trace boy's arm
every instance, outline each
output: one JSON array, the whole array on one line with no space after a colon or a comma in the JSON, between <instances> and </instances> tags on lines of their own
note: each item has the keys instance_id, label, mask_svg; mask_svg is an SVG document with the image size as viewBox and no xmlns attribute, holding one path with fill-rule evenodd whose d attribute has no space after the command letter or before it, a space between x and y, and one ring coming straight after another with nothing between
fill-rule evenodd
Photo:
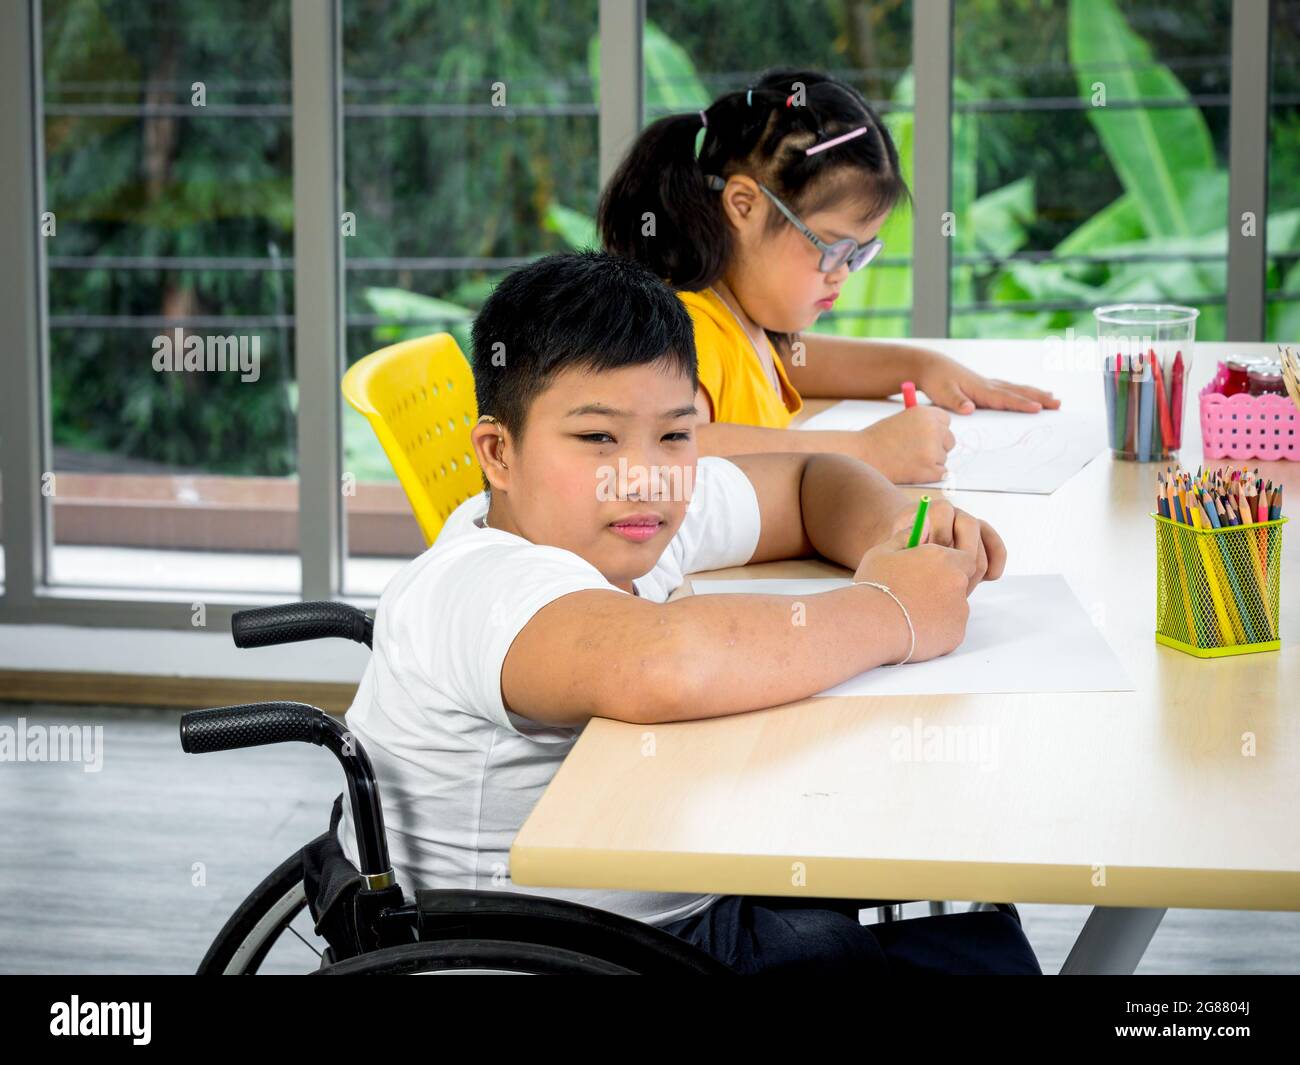
<instances>
[{"instance_id":1,"label":"boy's arm","mask_svg":"<svg viewBox=\"0 0 1300 1065\"><path fill-rule=\"evenodd\" d=\"M751 563L804 557L813 552L853 570L867 551L890 536L901 516L916 508L899 489L872 467L843 454L740 454L730 459L752 482L759 503L761 534Z\"/></svg>"},{"instance_id":2,"label":"boy's arm","mask_svg":"<svg viewBox=\"0 0 1300 1065\"><path fill-rule=\"evenodd\" d=\"M800 600L784 595L698 595L659 605L617 592L586 590L565 595L538 611L514 640L501 670L502 697L508 709L533 721L556 726L580 726L593 716L642 724L725 716L801 699L874 667L901 660L908 652L910 637L901 610L881 591L860 583Z\"/></svg>"},{"instance_id":3,"label":"boy's arm","mask_svg":"<svg viewBox=\"0 0 1300 1065\"><path fill-rule=\"evenodd\" d=\"M537 612L514 640L501 670L503 700L513 712L548 725L576 726L595 716L642 723L721 716L800 699L907 653L910 637L899 607L879 590L859 585L798 600L779 595L695 595L661 605L612 591L586 590L559 598ZM869 466L841 455L747 455L734 460L755 486L762 530L751 563L803 556L812 549L854 570L867 550L889 536L907 502L902 494Z\"/></svg>"}]
</instances>

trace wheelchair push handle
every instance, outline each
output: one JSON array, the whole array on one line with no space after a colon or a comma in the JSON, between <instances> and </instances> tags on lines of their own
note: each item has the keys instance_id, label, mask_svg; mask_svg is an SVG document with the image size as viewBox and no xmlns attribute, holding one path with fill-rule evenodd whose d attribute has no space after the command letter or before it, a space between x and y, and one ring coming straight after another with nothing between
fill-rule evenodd
<instances>
[{"instance_id":1,"label":"wheelchair push handle","mask_svg":"<svg viewBox=\"0 0 1300 1065\"><path fill-rule=\"evenodd\" d=\"M197 754L252 747L285 742L306 742L321 746L325 734L327 715L316 707L294 702L263 702L192 711L183 715L180 721L180 739L182 748L186 753Z\"/></svg>"},{"instance_id":2,"label":"wheelchair push handle","mask_svg":"<svg viewBox=\"0 0 1300 1065\"><path fill-rule=\"evenodd\" d=\"M313 601L278 605L235 612L232 618L232 635L236 646L242 648L260 647L332 637L345 638L371 647L373 622L364 612L347 604L327 601Z\"/></svg>"},{"instance_id":3,"label":"wheelchair push handle","mask_svg":"<svg viewBox=\"0 0 1300 1065\"><path fill-rule=\"evenodd\" d=\"M337 720L316 707L296 702L279 701L247 704L187 712L181 717L179 726L181 747L186 753L199 754L286 742L306 742L327 748L335 755L344 771L357 835L358 866L371 888L383 888L393 882L380 798L374 769L361 743Z\"/></svg>"}]
</instances>

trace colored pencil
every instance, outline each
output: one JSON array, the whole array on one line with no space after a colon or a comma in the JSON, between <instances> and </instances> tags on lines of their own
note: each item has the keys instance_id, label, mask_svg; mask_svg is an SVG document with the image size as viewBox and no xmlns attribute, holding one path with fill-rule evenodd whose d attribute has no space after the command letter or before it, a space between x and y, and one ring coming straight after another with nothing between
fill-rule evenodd
<instances>
[{"instance_id":1,"label":"colored pencil","mask_svg":"<svg viewBox=\"0 0 1300 1065\"><path fill-rule=\"evenodd\" d=\"M1223 551L1222 539L1216 537L1217 547L1211 547L1203 537L1197 540L1204 549L1203 553L1206 563L1213 572L1215 579L1210 581L1212 595L1218 592L1224 605L1224 620L1228 621L1226 631L1232 634L1232 642L1239 644L1245 642L1245 632L1240 615L1241 603L1240 592L1237 588L1235 596L1230 595L1236 582L1230 580L1226 567L1227 558ZM1204 517L1206 528L1215 529L1220 527L1213 501L1207 499L1204 488L1198 488L1196 503ZM1237 612L1231 609L1235 597Z\"/></svg>"},{"instance_id":2,"label":"colored pencil","mask_svg":"<svg viewBox=\"0 0 1300 1065\"><path fill-rule=\"evenodd\" d=\"M919 501L913 527L907 544L907 548L914 548L919 545L930 501L929 495L922 495Z\"/></svg>"},{"instance_id":3,"label":"colored pencil","mask_svg":"<svg viewBox=\"0 0 1300 1065\"><path fill-rule=\"evenodd\" d=\"M1192 608L1187 577L1187 564L1180 536L1175 532L1174 539L1175 557L1172 561L1173 568L1178 571L1178 577L1186 623L1186 631L1190 637L1195 636L1198 646L1210 646L1204 627L1200 622ZM1171 481L1166 482L1161 475L1161 512L1166 517L1171 517L1171 513L1176 513L1180 522L1182 521L1182 511Z\"/></svg>"},{"instance_id":4,"label":"colored pencil","mask_svg":"<svg viewBox=\"0 0 1300 1065\"><path fill-rule=\"evenodd\" d=\"M1188 556L1179 551L1182 558L1178 595L1199 567L1204 572L1213 608L1213 614L1192 612L1187 632L1195 631L1202 646L1253 644L1277 640L1278 620L1269 592L1269 557L1274 527L1269 523L1281 520L1280 488L1260 477L1258 469L1224 467L1219 469L1199 469L1193 474L1168 468L1157 476L1157 512L1170 520L1200 531L1192 555L1200 554L1200 567L1191 566ZM1206 533L1211 530L1242 530L1232 544L1223 533L1213 536L1218 548L1210 547ZM1173 580L1167 570L1163 579Z\"/></svg>"},{"instance_id":5,"label":"colored pencil","mask_svg":"<svg viewBox=\"0 0 1300 1065\"><path fill-rule=\"evenodd\" d=\"M1288 347L1284 350L1279 344L1279 349L1282 359L1283 379L1288 394L1299 411L1300 409L1300 358Z\"/></svg>"},{"instance_id":6,"label":"colored pencil","mask_svg":"<svg viewBox=\"0 0 1300 1065\"><path fill-rule=\"evenodd\" d=\"M1261 557L1261 546L1258 534L1247 538L1250 545L1249 552L1254 573L1256 590L1258 594L1266 628L1264 639L1273 639L1274 627L1268 593L1268 588L1264 565L1264 561ZM1254 526L1254 521L1248 499L1245 494L1245 486L1238 480L1237 485L1240 504L1240 520L1243 525Z\"/></svg>"},{"instance_id":7,"label":"colored pencil","mask_svg":"<svg viewBox=\"0 0 1300 1065\"><path fill-rule=\"evenodd\" d=\"M1172 449L1180 448L1183 406L1184 369L1181 352L1177 350L1171 373L1171 397L1173 433Z\"/></svg>"}]
</instances>

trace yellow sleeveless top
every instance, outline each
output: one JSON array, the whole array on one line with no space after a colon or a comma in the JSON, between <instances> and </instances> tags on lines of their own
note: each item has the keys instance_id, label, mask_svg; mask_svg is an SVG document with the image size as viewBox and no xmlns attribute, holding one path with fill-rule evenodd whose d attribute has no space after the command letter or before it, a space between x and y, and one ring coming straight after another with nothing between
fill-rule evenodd
<instances>
[{"instance_id":1,"label":"yellow sleeveless top","mask_svg":"<svg viewBox=\"0 0 1300 1065\"><path fill-rule=\"evenodd\" d=\"M714 421L784 429L803 407L802 398L790 382L778 353L765 336L783 392L778 396L751 341L732 312L713 291L707 289L697 292L678 292L679 297L693 319L700 384L712 403Z\"/></svg>"}]
</instances>

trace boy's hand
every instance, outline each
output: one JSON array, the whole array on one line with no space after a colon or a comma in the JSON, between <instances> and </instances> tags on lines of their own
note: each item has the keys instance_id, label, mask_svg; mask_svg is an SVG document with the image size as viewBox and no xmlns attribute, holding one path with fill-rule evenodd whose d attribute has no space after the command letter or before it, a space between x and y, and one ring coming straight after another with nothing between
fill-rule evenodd
<instances>
[{"instance_id":1,"label":"boy's hand","mask_svg":"<svg viewBox=\"0 0 1300 1065\"><path fill-rule=\"evenodd\" d=\"M947 453L955 446L956 440L949 428L950 416L932 404L904 410L859 431L857 457L878 470L893 483L925 483L942 480L946 474Z\"/></svg>"},{"instance_id":2,"label":"boy's hand","mask_svg":"<svg viewBox=\"0 0 1300 1065\"><path fill-rule=\"evenodd\" d=\"M868 580L887 585L905 606L915 632L915 646L910 661L922 661L949 653L963 641L969 614L968 591L977 582L978 561L975 552L931 543L906 549L910 528L895 533L890 539L866 552L854 580ZM895 608L898 624L891 636L900 649L890 662L902 661L911 641L901 612Z\"/></svg>"},{"instance_id":3,"label":"boy's hand","mask_svg":"<svg viewBox=\"0 0 1300 1065\"><path fill-rule=\"evenodd\" d=\"M919 352L920 367L915 373L915 383L936 405L961 414L969 414L978 408L1034 413L1060 407L1060 401L1049 392L1032 387L984 377L936 351Z\"/></svg>"},{"instance_id":4,"label":"boy's hand","mask_svg":"<svg viewBox=\"0 0 1300 1065\"><path fill-rule=\"evenodd\" d=\"M970 552L975 559L976 568L967 595L982 581L999 579L1005 569L1006 547L1000 536L992 526L953 506L948 500L933 498L928 508L921 541L922 545L929 543ZM912 504L896 516L891 527L892 534L903 532L906 538L910 533L915 519L916 505Z\"/></svg>"}]
</instances>

